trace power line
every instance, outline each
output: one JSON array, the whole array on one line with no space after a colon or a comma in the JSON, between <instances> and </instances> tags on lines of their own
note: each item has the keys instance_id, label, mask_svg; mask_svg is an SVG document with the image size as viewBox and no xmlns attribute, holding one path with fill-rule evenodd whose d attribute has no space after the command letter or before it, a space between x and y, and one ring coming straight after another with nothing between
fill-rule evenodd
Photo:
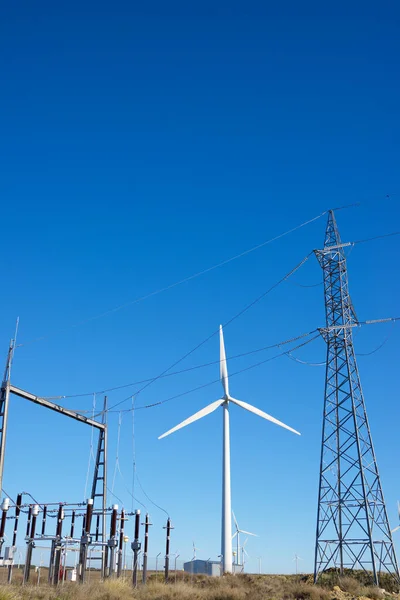
<instances>
[{"instance_id":1,"label":"power line","mask_svg":"<svg viewBox=\"0 0 400 600\"><path fill-rule=\"evenodd\" d=\"M276 348L309 336L318 331L321 332L325 328L317 328L315 329L286 340L264 347L228 357L227 360L231 360L247 356L270 349ZM163 378L187 372L220 363L220 359L212 361L163 375ZM400 319L400 317L390 317L388 318L360 321L355 324L354 327L366 325L390 322L394 323ZM145 382L152 382L155 378L139 381L102 391L111 391L120 389ZM85 394L79 394L67 396L61 396L51 397L51 399L60 398L72 398L92 395L92 392ZM296 358L297 357L290 357L296 361L305 364L310 364L313 366L319 366L326 363L309 363ZM267 360L271 360L284 354L289 354L302 346L298 346L291 350L275 356ZM370 353L363 354L358 352L359 356L369 355L375 352L387 342L387 338L380 346ZM112 410L117 405L113 405L107 412L121 412ZM133 397L131 395L117 404L125 402ZM85 411L77 408L76 412L84 413L89 411ZM255 365L262 364L267 361L263 361ZM201 387L190 391L201 389ZM147 408L147 406L138 408ZM95 417L100 416L95 414Z\"/></svg>"},{"instance_id":2,"label":"power line","mask_svg":"<svg viewBox=\"0 0 400 600\"><path fill-rule=\"evenodd\" d=\"M142 485L138 476L136 472L136 478L141 489L146 498L148 499L151 504L152 504L157 508L166 514L169 519L169 513L163 508L154 502L147 494L142 486Z\"/></svg>"},{"instance_id":3,"label":"power line","mask_svg":"<svg viewBox=\"0 0 400 600\"><path fill-rule=\"evenodd\" d=\"M251 253L298 230L319 219L329 212L327 209L318 215L280 234L242 252L216 264L166 286L144 295L133 300L122 304L96 315L57 330L53 333L35 338L19 345L19 347L28 345L48 338L59 333L85 324L101 318L138 303L161 293L169 290L210 272Z\"/></svg>"},{"instance_id":4,"label":"power line","mask_svg":"<svg viewBox=\"0 0 400 600\"><path fill-rule=\"evenodd\" d=\"M376 239L381 239L393 236L400 235L400 231L396 231L391 233L385 234L380 235L364 239L353 242L352 243L353 245L358 244L365 243L371 241L378 240Z\"/></svg>"},{"instance_id":5,"label":"power line","mask_svg":"<svg viewBox=\"0 0 400 600\"><path fill-rule=\"evenodd\" d=\"M70 395L62 395L46 397L46 399L53 400L67 399L91 396L96 393L96 395L118 390L153 381L155 377L137 381L109 388L100 391L74 394ZM308 336L317 331L317 329L312 330L312 331L304 333L283 341L271 345L234 355L227 358L229 361L240 358L288 344ZM220 360L218 359L176 371L170 373L166 373L159 377L158 379L170 377L184 373L215 365L220 363Z\"/></svg>"},{"instance_id":6,"label":"power line","mask_svg":"<svg viewBox=\"0 0 400 600\"><path fill-rule=\"evenodd\" d=\"M136 411L155 407L185 396L214 384L220 382L219 378L206 383L181 393L177 394L166 399L158 402L137 407L132 410ZM280 357L290 352L292 352L306 345L319 338L320 334L318 333L317 335L306 341L296 346L288 351L284 351L269 358L239 370L230 374L230 378L247 371L267 363ZM107 410L107 412L131 412L132 408L119 411L112 410L116 405ZM116 404L121 404L131 398L130 396Z\"/></svg>"},{"instance_id":7,"label":"power line","mask_svg":"<svg viewBox=\"0 0 400 600\"><path fill-rule=\"evenodd\" d=\"M257 303L290 277L294 273L306 262L313 253L311 252L306 256L299 263L278 281L271 286L268 290L264 292L244 308L237 313L222 326L225 328L238 318L241 316ZM189 356L207 342L219 332L219 328L201 342L162 372L144 385L134 394L137 395L143 391L159 379L171 369ZM110 411L127 400L126 399L119 402L110 407ZM95 416L97 417L103 413L101 413Z\"/></svg>"}]
</instances>

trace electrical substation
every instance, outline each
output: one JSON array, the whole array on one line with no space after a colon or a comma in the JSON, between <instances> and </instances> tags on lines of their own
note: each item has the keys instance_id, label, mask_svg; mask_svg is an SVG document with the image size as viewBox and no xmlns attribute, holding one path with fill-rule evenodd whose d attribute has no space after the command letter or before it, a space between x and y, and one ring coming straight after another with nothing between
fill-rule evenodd
<instances>
[{"instance_id":1,"label":"electrical substation","mask_svg":"<svg viewBox=\"0 0 400 600\"><path fill-rule=\"evenodd\" d=\"M275 345L280 348L284 343L292 346L285 354L292 352L321 335L326 343L327 349L314 567L314 582L325 572L333 569L340 574L354 570L361 570L368 574L375 585L379 585L382 572L388 574L400 585L399 571L357 366L353 341L353 329L374 323L398 320L390 318L359 322L349 292L346 250L357 242L342 243L333 210L327 211L328 219L323 248L313 251L269 291L296 272L313 254L322 268L324 289L326 323L312 332ZM13 395L86 425L98 434L97 447L90 498L83 502L68 502L38 501L28 492L19 493L15 499L5 496L1 506L0 545L0 563L7 572L7 582L11 583L18 562L23 564L23 584L32 580L32 554L35 547L48 549L46 580L55 586L65 581L86 583L89 565L96 563L96 570L102 579L123 576L126 569L126 547L129 541L125 524L129 517L133 523L130 547L132 558L129 571L133 586L146 583L148 576L149 539L151 522L149 514L142 515L139 509L128 512L121 506L108 504L107 491L107 397L98 419L87 417L15 386L11 380L11 370L16 344L15 339L10 342L0 396L0 486L4 495L3 474L5 461L9 403ZM169 431L166 435L222 406L224 415L224 501L222 509L222 540L220 561L194 559L185 563L185 572L214 575L240 568L239 528L232 536L230 493L229 425L228 408L230 402L298 433L262 411L229 396L227 367L221 327L220 373L225 396ZM165 524L165 552L158 555L166 583L170 578L170 543L173 526L169 516ZM25 545L25 555L18 558L16 550L22 539ZM237 536L236 565L232 553L232 537ZM67 555L74 556L73 565L67 561ZM306 341L298 341L311 334L315 336Z\"/></svg>"}]
</instances>

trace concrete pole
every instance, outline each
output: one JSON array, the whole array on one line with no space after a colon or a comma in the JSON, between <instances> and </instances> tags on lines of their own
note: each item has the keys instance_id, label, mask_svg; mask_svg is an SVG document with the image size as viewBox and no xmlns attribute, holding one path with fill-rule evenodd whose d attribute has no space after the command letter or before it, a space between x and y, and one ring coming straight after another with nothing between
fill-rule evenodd
<instances>
[{"instance_id":1,"label":"concrete pole","mask_svg":"<svg viewBox=\"0 0 400 600\"><path fill-rule=\"evenodd\" d=\"M227 401L222 405L223 411L223 478L222 501L222 516L221 539L222 568L224 573L232 573L232 543L231 520L231 484L230 461L230 437L229 414L229 402Z\"/></svg>"}]
</instances>

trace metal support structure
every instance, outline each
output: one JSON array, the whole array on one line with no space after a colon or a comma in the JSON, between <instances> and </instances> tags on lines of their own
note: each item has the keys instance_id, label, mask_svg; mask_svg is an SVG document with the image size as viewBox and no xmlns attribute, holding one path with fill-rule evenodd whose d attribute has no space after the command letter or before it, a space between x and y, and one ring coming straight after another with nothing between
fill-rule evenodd
<instances>
[{"instance_id":1,"label":"metal support structure","mask_svg":"<svg viewBox=\"0 0 400 600\"><path fill-rule=\"evenodd\" d=\"M150 522L149 515L147 512L145 519L145 524L144 522L145 528L144 542L143 563L143 569L142 580L143 584L146 584L147 577L147 573L148 551L149 529L149 528L152 524Z\"/></svg>"},{"instance_id":2,"label":"metal support structure","mask_svg":"<svg viewBox=\"0 0 400 600\"><path fill-rule=\"evenodd\" d=\"M34 505L31 512L32 516L31 521L31 526L29 535L27 538L27 550L26 554L24 571L23 580L24 584L28 583L30 576L32 556L32 553L35 546L34 537L35 539L35 533L37 518L39 511L39 505Z\"/></svg>"},{"instance_id":3,"label":"metal support structure","mask_svg":"<svg viewBox=\"0 0 400 600\"><path fill-rule=\"evenodd\" d=\"M70 410L51 401L20 389L10 383L11 367L15 345L15 341L11 339L7 358L5 372L0 392L0 490L2 487L2 483L4 467L6 436L8 416L9 397L11 393L58 413L95 428L99 430L99 438L92 490L92 500L101 496L101 511L102 515L100 536L103 543L102 562L102 575L104 576L107 558L106 549L106 534L107 470L107 431L106 418L107 398L104 399L104 405L102 423ZM52 554L49 567L49 582L54 581L54 560L58 561L56 545L52 544ZM8 581L11 582L12 571L9 567ZM45 514L42 528L45 528ZM97 490L101 483L101 491Z\"/></svg>"},{"instance_id":4,"label":"metal support structure","mask_svg":"<svg viewBox=\"0 0 400 600\"><path fill-rule=\"evenodd\" d=\"M13 532L12 547L14 553L16 546L17 537L19 518L22 501L22 494L18 494L16 502L15 511L14 529ZM7 580L10 584L12 580L13 563L11 563L8 568L8 575Z\"/></svg>"},{"instance_id":5,"label":"metal support structure","mask_svg":"<svg viewBox=\"0 0 400 600\"><path fill-rule=\"evenodd\" d=\"M102 556L101 567L102 579L106 574L108 552L107 551L106 528L107 489L107 426L106 422L107 408L107 395L104 398L102 417L102 422L103 428L99 430L99 435L93 479L91 497L94 503L94 509L98 508L102 511L102 517L97 520L95 537L96 541L100 538L103 544L102 551ZM97 505L96 499L101 499L101 506L99 507Z\"/></svg>"},{"instance_id":6,"label":"metal support structure","mask_svg":"<svg viewBox=\"0 0 400 600\"><path fill-rule=\"evenodd\" d=\"M10 384L9 388L9 392L22 398L49 409L53 411L73 419L101 430L105 430L106 425L93 419L87 417L79 413L70 410L47 399L36 396L19 388Z\"/></svg>"},{"instance_id":7,"label":"metal support structure","mask_svg":"<svg viewBox=\"0 0 400 600\"><path fill-rule=\"evenodd\" d=\"M137 587L137 580L138 562L138 558L141 547L141 544L139 540L140 518L140 511L139 509L135 511L135 521L134 540L131 545L133 552L133 565L132 582L134 587Z\"/></svg>"},{"instance_id":8,"label":"metal support structure","mask_svg":"<svg viewBox=\"0 0 400 600\"><path fill-rule=\"evenodd\" d=\"M91 537L90 532L92 519L93 509L93 499L90 499L87 501L86 514L84 518L84 522L80 546L79 563L79 581L81 584L85 583L87 564L88 547L91 542ZM75 513L73 513L73 525L75 521ZM73 526L71 524L71 531Z\"/></svg>"},{"instance_id":9,"label":"metal support structure","mask_svg":"<svg viewBox=\"0 0 400 600\"><path fill-rule=\"evenodd\" d=\"M166 528L165 526L166 532L166 544L165 563L165 568L164 566L165 573L165 580L166 584L168 582L169 574L169 565L170 543L170 539L171 529L173 529L170 518L168 516Z\"/></svg>"},{"instance_id":10,"label":"metal support structure","mask_svg":"<svg viewBox=\"0 0 400 600\"><path fill-rule=\"evenodd\" d=\"M108 541L109 555L109 566L108 577L114 577L116 573L116 549L118 545L118 541L116 535L117 531L118 505L114 504L112 510L110 525L110 537Z\"/></svg>"},{"instance_id":11,"label":"metal support structure","mask_svg":"<svg viewBox=\"0 0 400 600\"><path fill-rule=\"evenodd\" d=\"M124 528L125 516L125 512L123 509L121 512L120 522L119 543L118 551L117 568L117 575L118 579L121 575L122 571L123 556L124 538Z\"/></svg>"},{"instance_id":12,"label":"metal support structure","mask_svg":"<svg viewBox=\"0 0 400 600\"><path fill-rule=\"evenodd\" d=\"M9 507L9 498L4 498L1 508L2 510L2 514L0 528L0 557L1 555L2 549L4 542L5 526L6 524L7 514Z\"/></svg>"},{"instance_id":13,"label":"metal support structure","mask_svg":"<svg viewBox=\"0 0 400 600\"><path fill-rule=\"evenodd\" d=\"M54 542L53 566L52 571L52 582L54 585L58 585L60 572L61 558L62 547L61 543L62 537L62 528L64 517L64 511L61 503L58 510L57 519L57 523L56 536Z\"/></svg>"},{"instance_id":14,"label":"metal support structure","mask_svg":"<svg viewBox=\"0 0 400 600\"><path fill-rule=\"evenodd\" d=\"M327 344L326 375L316 539L314 581L327 569L336 568L342 575L345 569L360 569L372 574L375 585L379 585L379 577L382 572L390 573L396 581L400 583L397 561L387 514L358 371L353 344L352 331L358 322L349 293L345 246L341 242L334 214L329 211L324 248L314 252L323 270L326 318L326 327L321 332Z\"/></svg>"}]
</instances>

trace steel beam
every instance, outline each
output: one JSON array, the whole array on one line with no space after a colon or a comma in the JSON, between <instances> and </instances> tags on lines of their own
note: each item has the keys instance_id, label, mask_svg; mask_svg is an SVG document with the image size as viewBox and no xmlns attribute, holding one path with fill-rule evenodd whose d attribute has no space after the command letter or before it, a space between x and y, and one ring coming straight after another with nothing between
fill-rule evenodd
<instances>
[{"instance_id":1,"label":"steel beam","mask_svg":"<svg viewBox=\"0 0 400 600\"><path fill-rule=\"evenodd\" d=\"M71 418L75 420L96 428L100 430L105 430L107 426L106 424L98 422L83 415L70 410L64 407L54 403L49 400L34 395L10 384L9 388L9 392L20 397L58 413Z\"/></svg>"}]
</instances>

